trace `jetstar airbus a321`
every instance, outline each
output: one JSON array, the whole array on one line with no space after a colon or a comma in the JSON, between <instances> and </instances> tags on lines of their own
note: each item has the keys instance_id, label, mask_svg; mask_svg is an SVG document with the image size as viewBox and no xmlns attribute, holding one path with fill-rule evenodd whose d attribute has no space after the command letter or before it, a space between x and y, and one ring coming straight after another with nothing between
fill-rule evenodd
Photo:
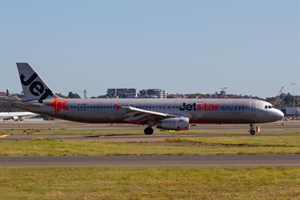
<instances>
[{"instance_id":1,"label":"jetstar airbus a321","mask_svg":"<svg viewBox=\"0 0 300 200\"><path fill-rule=\"evenodd\" d=\"M80 122L99 123L129 123L147 125L144 131L145 135L152 135L153 131L152 127L155 126L160 129L171 130L188 130L191 123L205 123L228 124L250 124L250 134L254 136L255 132L254 124L260 123L273 122L281 119L284 117L283 113L275 108L269 103L264 101L251 99L67 99L61 98L54 94L51 90L31 67L26 63L17 63L17 65L24 94L22 101L15 102L13 106L32 112L51 116L62 119Z\"/></svg>"}]
</instances>

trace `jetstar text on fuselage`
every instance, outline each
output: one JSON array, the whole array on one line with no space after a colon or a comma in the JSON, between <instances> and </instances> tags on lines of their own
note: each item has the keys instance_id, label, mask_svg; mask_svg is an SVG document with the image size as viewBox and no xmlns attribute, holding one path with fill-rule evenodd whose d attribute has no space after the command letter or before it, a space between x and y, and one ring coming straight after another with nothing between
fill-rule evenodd
<instances>
[{"instance_id":1,"label":"jetstar text on fuselage","mask_svg":"<svg viewBox=\"0 0 300 200\"><path fill-rule=\"evenodd\" d=\"M187 110L185 111L244 111L247 107L248 106L240 105L223 105L219 104L201 103L195 103L191 104L183 103L182 106L179 107L179 110L183 111Z\"/></svg>"}]
</instances>

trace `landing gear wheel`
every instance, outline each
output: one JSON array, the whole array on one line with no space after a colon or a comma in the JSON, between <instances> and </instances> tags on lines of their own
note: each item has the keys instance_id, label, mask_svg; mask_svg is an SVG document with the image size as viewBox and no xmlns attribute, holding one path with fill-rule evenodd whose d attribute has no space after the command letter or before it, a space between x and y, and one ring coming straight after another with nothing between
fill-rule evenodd
<instances>
[{"instance_id":1,"label":"landing gear wheel","mask_svg":"<svg viewBox=\"0 0 300 200\"><path fill-rule=\"evenodd\" d=\"M153 133L153 129L150 127L148 127L144 129L145 136L146 135L152 135Z\"/></svg>"},{"instance_id":2,"label":"landing gear wheel","mask_svg":"<svg viewBox=\"0 0 300 200\"><path fill-rule=\"evenodd\" d=\"M249 129L250 135L255 135L256 131L255 132L254 125L252 124L250 124L250 131Z\"/></svg>"}]
</instances>

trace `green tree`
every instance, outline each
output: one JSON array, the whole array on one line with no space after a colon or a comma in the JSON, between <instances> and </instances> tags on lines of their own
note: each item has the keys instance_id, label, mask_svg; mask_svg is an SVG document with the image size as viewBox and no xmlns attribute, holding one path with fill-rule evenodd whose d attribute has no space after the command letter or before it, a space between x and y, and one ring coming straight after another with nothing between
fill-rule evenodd
<instances>
[{"instance_id":1,"label":"green tree","mask_svg":"<svg viewBox=\"0 0 300 200\"><path fill-rule=\"evenodd\" d=\"M71 92L70 91L67 97L70 98L81 98L79 94Z\"/></svg>"}]
</instances>

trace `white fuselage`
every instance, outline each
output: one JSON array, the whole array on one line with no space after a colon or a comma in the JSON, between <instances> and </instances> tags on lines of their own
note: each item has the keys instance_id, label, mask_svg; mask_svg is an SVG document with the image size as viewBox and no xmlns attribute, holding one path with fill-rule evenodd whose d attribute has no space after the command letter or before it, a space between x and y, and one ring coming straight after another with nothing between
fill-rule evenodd
<instances>
[{"instance_id":1,"label":"white fuselage","mask_svg":"<svg viewBox=\"0 0 300 200\"><path fill-rule=\"evenodd\" d=\"M19 107L37 113L49 115L58 118L80 122L103 123L136 123L134 116L128 117L125 109L118 109L117 106L128 106L153 112L167 113L176 116L181 116L189 118L190 123L248 123L262 123L276 121L282 119L283 115L282 112L276 109L269 103L264 101L251 99L62 99L61 101L53 102L53 100L46 100L41 104L37 102L32 102L35 106L16 105Z\"/></svg>"},{"instance_id":2,"label":"white fuselage","mask_svg":"<svg viewBox=\"0 0 300 200\"><path fill-rule=\"evenodd\" d=\"M16 121L20 121L24 119L24 118L31 117L37 114L30 112L0 112L0 119L7 120L8 120L12 119Z\"/></svg>"},{"instance_id":3,"label":"white fuselage","mask_svg":"<svg viewBox=\"0 0 300 200\"><path fill-rule=\"evenodd\" d=\"M17 63L20 79L24 94L23 101L14 102L13 106L18 107L33 112L47 115L63 119L81 122L100 123L124 123L147 124L147 128L143 131L146 135L150 135L154 132L151 127L155 125L159 128L169 130L189 130L189 123L245 123L250 124L250 132L253 136L256 132L253 128L253 123L261 123L277 121L283 118L283 113L275 108L269 103L261 100L245 99L64 99L57 96L52 91L31 67L28 63Z\"/></svg>"}]
</instances>

